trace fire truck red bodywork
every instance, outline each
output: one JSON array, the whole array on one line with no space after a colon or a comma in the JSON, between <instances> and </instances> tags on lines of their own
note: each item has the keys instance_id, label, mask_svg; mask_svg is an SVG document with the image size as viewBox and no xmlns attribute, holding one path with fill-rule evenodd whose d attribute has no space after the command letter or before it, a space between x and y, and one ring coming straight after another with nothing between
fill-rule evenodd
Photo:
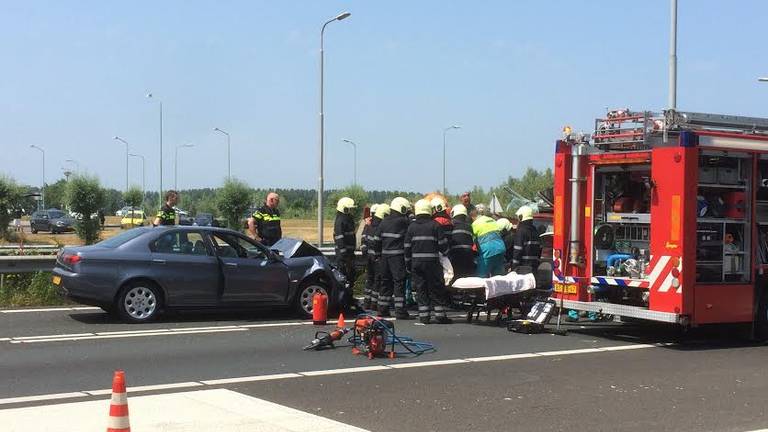
<instances>
[{"instance_id":1,"label":"fire truck red bodywork","mask_svg":"<svg viewBox=\"0 0 768 432\"><path fill-rule=\"evenodd\" d=\"M757 215L757 191L766 185L760 183L763 164L761 155L768 154L768 136L752 131L724 131L711 126L701 127L686 126L664 136L658 131L645 131L646 145L637 144L624 151L608 150L593 143L586 144L587 152L581 156L573 156L577 143L571 139L557 140L554 164L554 197L553 280L557 292L552 296L568 308L598 311L689 325L748 322L768 320L760 314L766 297L762 263L756 258L760 231ZM641 230L644 225L635 223L610 225L609 201L598 186L605 188L607 175L619 176L638 167L649 167L650 176L647 181L650 220L647 224L650 232L647 242L650 254L639 277L600 275L604 268L615 270L593 243L596 227L606 224L608 233L615 226ZM717 219L700 217L698 207L704 194L710 190L727 198L743 191L747 201L744 219ZM738 160L740 172L746 177L742 184L712 185L700 184L699 177L702 161L705 156L720 161ZM703 253L697 239L709 235L732 238L740 233L743 238L739 243L745 250L725 249L723 264L698 259ZM630 305L598 299L596 292L608 292L610 298L630 298L634 290L637 300ZM573 240L571 228L574 217L581 231ZM578 214L573 214L573 194L578 189ZM573 173L574 157L580 157L580 172ZM745 267L738 277L732 275L738 263ZM608 137L625 140L622 130ZM718 251L717 239L710 242L710 250ZM571 243L577 243L578 256L574 257Z\"/></svg>"}]
</instances>

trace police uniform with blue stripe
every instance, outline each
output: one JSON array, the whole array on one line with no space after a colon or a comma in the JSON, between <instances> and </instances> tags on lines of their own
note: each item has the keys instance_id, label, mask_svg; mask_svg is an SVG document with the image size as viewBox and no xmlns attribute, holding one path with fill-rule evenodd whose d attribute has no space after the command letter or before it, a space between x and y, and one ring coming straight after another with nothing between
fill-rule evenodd
<instances>
[{"instance_id":1,"label":"police uniform with blue stripe","mask_svg":"<svg viewBox=\"0 0 768 432\"><path fill-rule=\"evenodd\" d=\"M172 207L167 204L165 204L158 213L156 217L159 219L159 224L165 226L172 225L176 225L176 210Z\"/></svg>"},{"instance_id":2,"label":"police uniform with blue stripe","mask_svg":"<svg viewBox=\"0 0 768 432\"><path fill-rule=\"evenodd\" d=\"M254 220L258 234L261 240L261 243L267 246L270 246L274 244L282 238L281 221L281 217L279 209L275 208L271 208L267 205L263 205L254 212L252 216Z\"/></svg>"}]
</instances>

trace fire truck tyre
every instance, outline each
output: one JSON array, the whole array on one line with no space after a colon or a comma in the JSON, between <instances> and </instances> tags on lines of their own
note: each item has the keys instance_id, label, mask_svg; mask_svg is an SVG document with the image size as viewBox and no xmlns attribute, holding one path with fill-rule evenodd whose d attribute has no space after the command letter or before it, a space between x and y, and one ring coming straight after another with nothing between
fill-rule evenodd
<instances>
[{"instance_id":1,"label":"fire truck tyre","mask_svg":"<svg viewBox=\"0 0 768 432\"><path fill-rule=\"evenodd\" d=\"M760 298L757 311L757 315L755 324L756 332L756 337L760 340L764 341L768 340L768 287L763 289Z\"/></svg>"}]
</instances>

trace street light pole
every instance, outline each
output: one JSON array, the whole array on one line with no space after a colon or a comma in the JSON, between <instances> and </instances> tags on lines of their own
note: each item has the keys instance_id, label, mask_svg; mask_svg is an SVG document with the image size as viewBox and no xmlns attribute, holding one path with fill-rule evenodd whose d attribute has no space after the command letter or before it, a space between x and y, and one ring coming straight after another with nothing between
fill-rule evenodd
<instances>
[{"instance_id":1,"label":"street light pole","mask_svg":"<svg viewBox=\"0 0 768 432\"><path fill-rule=\"evenodd\" d=\"M677 0L671 0L670 6L671 22L669 69L669 95L668 108L672 110L676 109L677 72L677 58L676 54L677 44Z\"/></svg>"},{"instance_id":2,"label":"street light pole","mask_svg":"<svg viewBox=\"0 0 768 432\"><path fill-rule=\"evenodd\" d=\"M446 134L448 130L455 129L459 129L462 127L457 125L453 125L443 129L443 173L442 171L443 177L442 186L443 194L447 196L446 181Z\"/></svg>"},{"instance_id":3,"label":"street light pole","mask_svg":"<svg viewBox=\"0 0 768 432\"><path fill-rule=\"evenodd\" d=\"M79 172L80 170L80 166L79 162L73 159L66 159L65 162L71 163L75 165L76 169L75 167L76 172Z\"/></svg>"},{"instance_id":4,"label":"street light pole","mask_svg":"<svg viewBox=\"0 0 768 432\"><path fill-rule=\"evenodd\" d=\"M357 185L357 150L356 143L348 139L343 139L342 141L350 144L353 148L353 155L354 157L353 162L354 162L353 166L354 168L353 185Z\"/></svg>"},{"instance_id":5,"label":"street light pole","mask_svg":"<svg viewBox=\"0 0 768 432\"><path fill-rule=\"evenodd\" d=\"M34 145L30 145L30 149L31 147L40 151L42 155L42 173L41 194L41 198L38 202L38 210L45 209L45 196L44 192L45 186L45 150L38 146Z\"/></svg>"},{"instance_id":6,"label":"street light pole","mask_svg":"<svg viewBox=\"0 0 768 432\"><path fill-rule=\"evenodd\" d=\"M159 206L157 207L162 207L163 203L163 105L161 100L154 98L153 93L148 93L146 98L154 99L158 100L159 104L159 166L160 170L159 189Z\"/></svg>"},{"instance_id":7,"label":"street light pole","mask_svg":"<svg viewBox=\"0 0 768 432\"><path fill-rule=\"evenodd\" d=\"M319 119L320 123L319 134L319 173L318 204L318 246L321 246L323 241L323 196L324 148L324 43L324 32L327 25L335 21L340 21L349 17L352 13L344 12L325 22L321 28L320 41L320 104Z\"/></svg>"},{"instance_id":8,"label":"street light pole","mask_svg":"<svg viewBox=\"0 0 768 432\"><path fill-rule=\"evenodd\" d=\"M228 174L227 179L231 181L231 151L230 134L227 132L217 127L213 129L215 132L219 132L225 135L226 135L227 139L228 154Z\"/></svg>"},{"instance_id":9,"label":"street light pole","mask_svg":"<svg viewBox=\"0 0 768 432\"><path fill-rule=\"evenodd\" d=\"M128 175L129 168L128 164L129 158L129 146L128 142L118 136L115 136L114 139L121 142L125 144L126 150L125 155L125 191L127 191L129 187L129 173Z\"/></svg>"},{"instance_id":10,"label":"street light pole","mask_svg":"<svg viewBox=\"0 0 768 432\"><path fill-rule=\"evenodd\" d=\"M185 148L194 147L194 145L192 144L182 144L184 145L180 145L176 146L175 152L174 165L174 190L178 191L177 179L178 169L178 152L179 148Z\"/></svg>"},{"instance_id":11,"label":"street light pole","mask_svg":"<svg viewBox=\"0 0 768 432\"><path fill-rule=\"evenodd\" d=\"M142 163L142 194L145 194L145 159L143 155L135 154L129 154L129 156L133 157L140 158Z\"/></svg>"}]
</instances>

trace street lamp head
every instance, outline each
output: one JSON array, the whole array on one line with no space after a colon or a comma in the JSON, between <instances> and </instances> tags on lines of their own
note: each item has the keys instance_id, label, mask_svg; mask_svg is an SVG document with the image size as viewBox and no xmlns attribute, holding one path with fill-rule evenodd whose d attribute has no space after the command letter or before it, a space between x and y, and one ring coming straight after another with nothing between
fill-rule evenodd
<instances>
[{"instance_id":1,"label":"street lamp head","mask_svg":"<svg viewBox=\"0 0 768 432\"><path fill-rule=\"evenodd\" d=\"M348 139L342 139L342 141L348 143L352 143L352 141Z\"/></svg>"},{"instance_id":2,"label":"street lamp head","mask_svg":"<svg viewBox=\"0 0 768 432\"><path fill-rule=\"evenodd\" d=\"M461 129L461 126L459 125L452 125L451 128L454 129Z\"/></svg>"},{"instance_id":3,"label":"street lamp head","mask_svg":"<svg viewBox=\"0 0 768 432\"><path fill-rule=\"evenodd\" d=\"M217 127L213 128L213 131L219 131L221 130Z\"/></svg>"},{"instance_id":4,"label":"street lamp head","mask_svg":"<svg viewBox=\"0 0 768 432\"><path fill-rule=\"evenodd\" d=\"M759 76L758 81L763 82L768 82L768 77L760 77Z\"/></svg>"},{"instance_id":5,"label":"street lamp head","mask_svg":"<svg viewBox=\"0 0 768 432\"><path fill-rule=\"evenodd\" d=\"M343 20L351 16L351 13L345 11L337 16L335 19L339 21Z\"/></svg>"},{"instance_id":6,"label":"street lamp head","mask_svg":"<svg viewBox=\"0 0 768 432\"><path fill-rule=\"evenodd\" d=\"M146 96L148 98L153 98L153 94L151 93L147 93Z\"/></svg>"}]
</instances>

